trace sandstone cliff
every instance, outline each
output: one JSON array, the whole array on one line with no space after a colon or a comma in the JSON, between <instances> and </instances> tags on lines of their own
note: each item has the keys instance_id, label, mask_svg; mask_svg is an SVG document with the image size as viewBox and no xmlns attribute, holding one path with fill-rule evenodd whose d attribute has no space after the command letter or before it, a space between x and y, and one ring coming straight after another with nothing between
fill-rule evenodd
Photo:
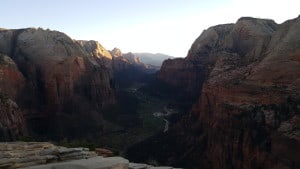
<instances>
[{"instance_id":1,"label":"sandstone cliff","mask_svg":"<svg viewBox=\"0 0 300 169\"><path fill-rule=\"evenodd\" d=\"M129 52L130 53L122 53L120 49L116 48L114 48L111 52L111 53L113 60L113 68L114 72L119 72L126 71L126 69L136 69L137 72L152 73L158 70L159 69L155 66L154 66L141 62L139 57L133 53Z\"/></svg>"},{"instance_id":2,"label":"sandstone cliff","mask_svg":"<svg viewBox=\"0 0 300 169\"><path fill-rule=\"evenodd\" d=\"M186 58L165 61L158 75L159 79L171 85L179 88L191 96L195 96L199 98L190 111L169 133L173 139L169 145L181 145L182 154L167 152L171 156L170 163L184 164L188 161L204 168L241 168L245 169L256 168L300 168L300 144L299 116L300 108L300 64L299 60L300 46L300 18L293 19L278 25L273 20L258 19L246 17L240 19L234 24L218 25L205 30L193 44ZM164 152L168 149L166 145Z\"/></svg>"},{"instance_id":3,"label":"sandstone cliff","mask_svg":"<svg viewBox=\"0 0 300 169\"><path fill-rule=\"evenodd\" d=\"M123 54L120 49L116 48L115 48L111 51L112 59L112 65L114 72L114 73L121 72L129 68L130 67L130 63L123 55Z\"/></svg>"},{"instance_id":4,"label":"sandstone cliff","mask_svg":"<svg viewBox=\"0 0 300 169\"><path fill-rule=\"evenodd\" d=\"M91 40L92 41L85 41L82 40L78 41L81 46L83 46L84 50L86 50L87 53L96 58L98 58L98 62L103 65L111 71L112 71L112 57L109 51L106 50L99 42Z\"/></svg>"},{"instance_id":5,"label":"sandstone cliff","mask_svg":"<svg viewBox=\"0 0 300 169\"><path fill-rule=\"evenodd\" d=\"M6 55L0 53L0 140L4 141L16 139L26 134L26 125L23 113L19 108L17 104L12 100L16 100L21 91L24 86L24 77L18 69L14 61Z\"/></svg>"},{"instance_id":6,"label":"sandstone cliff","mask_svg":"<svg viewBox=\"0 0 300 169\"><path fill-rule=\"evenodd\" d=\"M99 58L90 55L77 43L61 32L38 29L21 29L17 30L0 30L0 52L10 57L15 63L19 71L6 75L5 79L9 82L5 85L11 85L11 91L4 91L8 93L20 92L17 98L20 107L25 111L27 120L29 123L29 127L33 129L36 133L50 136L53 135L60 137L71 130L95 127L95 129L101 130L101 115L100 113L102 108L115 102L114 93L111 83L111 77L108 70L98 62ZM82 118L86 118L87 124L80 124ZM13 81L25 81L23 88L21 83L17 83ZM7 90L3 84L0 90ZM53 124L58 126L52 128Z\"/></svg>"},{"instance_id":7,"label":"sandstone cliff","mask_svg":"<svg viewBox=\"0 0 300 169\"><path fill-rule=\"evenodd\" d=\"M24 86L25 80L22 74L18 69L17 66L13 60L8 56L0 53L0 94L4 94L13 99L17 99L16 98L19 94Z\"/></svg>"},{"instance_id":8,"label":"sandstone cliff","mask_svg":"<svg viewBox=\"0 0 300 169\"><path fill-rule=\"evenodd\" d=\"M116 82L116 86L119 88L124 88L128 87L135 82L143 81L149 74L153 74L154 73L158 70L157 67L145 64L139 60L139 58L131 52L127 53L122 53L120 49L116 48L115 48L111 51L112 59L112 64L113 74Z\"/></svg>"},{"instance_id":9,"label":"sandstone cliff","mask_svg":"<svg viewBox=\"0 0 300 169\"><path fill-rule=\"evenodd\" d=\"M21 111L16 103L10 99L5 97L6 96L1 96L0 99L0 141L8 141L12 140L19 139L22 137L27 135L27 133L26 122L22 111Z\"/></svg>"}]
</instances>

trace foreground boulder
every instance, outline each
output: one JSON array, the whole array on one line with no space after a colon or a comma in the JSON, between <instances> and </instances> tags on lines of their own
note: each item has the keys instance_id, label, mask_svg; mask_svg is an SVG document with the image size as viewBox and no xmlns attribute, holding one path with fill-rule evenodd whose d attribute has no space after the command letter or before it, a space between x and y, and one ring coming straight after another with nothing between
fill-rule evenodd
<instances>
[{"instance_id":1,"label":"foreground boulder","mask_svg":"<svg viewBox=\"0 0 300 169\"><path fill-rule=\"evenodd\" d=\"M64 169L68 168L77 169L128 169L129 163L129 161L121 157L114 157L104 158L100 156L96 157L95 157L87 159L77 160L66 162L49 164L45 165L34 166L30 167L22 168L25 169Z\"/></svg>"},{"instance_id":2,"label":"foreground boulder","mask_svg":"<svg viewBox=\"0 0 300 169\"><path fill-rule=\"evenodd\" d=\"M98 156L95 152L91 151L87 148L68 148L54 145L50 143L46 142L0 142L0 169L15 169L19 168L28 169L65 169L69 168L76 169L138 169L174 169L171 167L154 167L150 165L138 163L129 163L128 160L121 157L108 157Z\"/></svg>"},{"instance_id":3,"label":"foreground boulder","mask_svg":"<svg viewBox=\"0 0 300 169\"><path fill-rule=\"evenodd\" d=\"M68 148L54 145L50 143L44 142L28 142L30 143L22 142L8 142L4 143L0 143L0 152L1 150L0 159L0 168L17 168L36 165L40 164L44 164L52 162L56 162L63 161L79 159L84 159L96 156L96 153L90 152L88 148Z\"/></svg>"}]
</instances>

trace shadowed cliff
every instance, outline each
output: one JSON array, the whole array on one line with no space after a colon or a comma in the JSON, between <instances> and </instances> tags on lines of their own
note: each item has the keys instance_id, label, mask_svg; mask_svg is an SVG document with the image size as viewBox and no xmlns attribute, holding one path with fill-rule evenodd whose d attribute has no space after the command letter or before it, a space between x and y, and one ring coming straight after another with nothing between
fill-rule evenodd
<instances>
[{"instance_id":1,"label":"shadowed cliff","mask_svg":"<svg viewBox=\"0 0 300 169\"><path fill-rule=\"evenodd\" d=\"M13 66L6 66L1 65L1 69L5 72L4 78L1 82L1 93L16 101L23 112L20 116L24 116L33 135L39 138L48 138L59 139L67 136L74 137L86 137L99 134L103 125L101 113L102 108L111 105L115 103L115 98L113 88L111 84L112 78L107 68L99 61L100 59L89 54L81 45L64 34L59 32L40 29L33 29L8 30L4 29L0 31L0 48L1 58L4 54L4 60L9 60Z\"/></svg>"},{"instance_id":2,"label":"shadowed cliff","mask_svg":"<svg viewBox=\"0 0 300 169\"><path fill-rule=\"evenodd\" d=\"M245 169L256 168L300 168L300 144L299 118L300 108L300 64L299 60L300 52L300 17L287 21L279 25L270 20L245 17L240 19L234 24L219 25L208 28L195 40L186 58L169 60L164 62L157 78L196 100L190 110L178 123L174 124L169 132L150 139L132 147L128 152L128 156L136 161L153 159L163 163L189 167L212 168L216 169L223 168L241 168Z\"/></svg>"}]
</instances>

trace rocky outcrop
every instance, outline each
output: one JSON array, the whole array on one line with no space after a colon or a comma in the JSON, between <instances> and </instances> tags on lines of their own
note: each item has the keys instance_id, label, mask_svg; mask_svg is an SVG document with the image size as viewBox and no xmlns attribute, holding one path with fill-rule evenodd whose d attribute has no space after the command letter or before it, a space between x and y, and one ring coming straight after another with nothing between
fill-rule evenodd
<instances>
[{"instance_id":1,"label":"rocky outcrop","mask_svg":"<svg viewBox=\"0 0 300 169\"><path fill-rule=\"evenodd\" d=\"M129 163L128 160L121 157L109 157L105 158L101 156L97 156L95 152L91 151L87 148L68 148L54 145L50 143L46 142L8 142L4 143L0 143L0 169L14 169L18 168L29 169L64 169L68 168L85 169L147 169L173 169L173 167L154 167L150 165L145 164L133 163Z\"/></svg>"},{"instance_id":2,"label":"rocky outcrop","mask_svg":"<svg viewBox=\"0 0 300 169\"><path fill-rule=\"evenodd\" d=\"M111 52L112 58L113 56L112 64L114 73L116 73L124 71L128 69L129 69L130 65L130 63L123 55L123 54L120 49L116 48L114 48Z\"/></svg>"},{"instance_id":3,"label":"rocky outcrop","mask_svg":"<svg viewBox=\"0 0 300 169\"><path fill-rule=\"evenodd\" d=\"M120 157L113 157L105 158L98 156L100 157L95 157L87 159L77 160L72 161L68 162L56 163L52 164L42 165L30 167L22 168L25 169L63 169L67 168L78 169L128 169L129 161Z\"/></svg>"},{"instance_id":4,"label":"rocky outcrop","mask_svg":"<svg viewBox=\"0 0 300 169\"><path fill-rule=\"evenodd\" d=\"M112 59L112 64L113 72L116 83L117 88L125 88L129 86L133 83L138 81L142 81L149 74L151 74L157 71L157 68L150 65L145 64L141 62L140 62L139 58L132 53L131 52L124 54L122 53L120 49L116 48L115 48L111 51Z\"/></svg>"},{"instance_id":5,"label":"rocky outcrop","mask_svg":"<svg viewBox=\"0 0 300 169\"><path fill-rule=\"evenodd\" d=\"M101 109L106 106L113 104L115 101L111 77L108 70L103 65L99 64L99 58L90 55L78 42L74 41L66 35L60 32L47 30L30 28L31 29L7 30L0 30L0 52L10 57L15 63L18 71L11 73L7 71L7 80L6 85L11 85L13 91L20 91L20 87L23 91L19 93L17 98L18 104L25 112L29 127L39 134L43 133L49 136L53 135L60 137L72 130L91 128L101 131ZM89 122L85 125L78 125L82 118ZM14 81L25 81L24 86L20 83ZM3 84L0 90L7 90ZM57 128L50 128L54 123Z\"/></svg>"},{"instance_id":6,"label":"rocky outcrop","mask_svg":"<svg viewBox=\"0 0 300 169\"><path fill-rule=\"evenodd\" d=\"M77 42L84 48L84 50L92 56L96 58L98 58L98 63L100 60L100 64L104 65L107 68L112 71L112 57L109 51L106 50L99 42L91 40L89 41L85 41L81 40Z\"/></svg>"},{"instance_id":7,"label":"rocky outcrop","mask_svg":"<svg viewBox=\"0 0 300 169\"><path fill-rule=\"evenodd\" d=\"M126 54L124 54L124 57L132 64L143 64L140 60L140 58L134 55L134 54L130 52Z\"/></svg>"},{"instance_id":8,"label":"rocky outcrop","mask_svg":"<svg viewBox=\"0 0 300 169\"><path fill-rule=\"evenodd\" d=\"M11 98L14 99L16 99L19 94L24 86L25 82L25 80L22 74L18 69L14 61L8 56L0 53L0 92L2 95L6 95Z\"/></svg>"},{"instance_id":9,"label":"rocky outcrop","mask_svg":"<svg viewBox=\"0 0 300 169\"><path fill-rule=\"evenodd\" d=\"M114 48L111 52L112 57L113 55L113 69L115 73L116 73L133 69L137 69L134 71L145 73L152 73L156 71L157 71L157 67L150 65L144 63L140 61L140 58L133 53L130 52L128 53L123 54L120 49L116 48Z\"/></svg>"},{"instance_id":10,"label":"rocky outcrop","mask_svg":"<svg viewBox=\"0 0 300 169\"><path fill-rule=\"evenodd\" d=\"M129 52L129 53L124 54L124 56L129 62L129 63L141 71L148 73L153 73L159 70L159 67L151 65L152 64L147 64L141 61L139 57L133 53Z\"/></svg>"},{"instance_id":11,"label":"rocky outcrop","mask_svg":"<svg viewBox=\"0 0 300 169\"><path fill-rule=\"evenodd\" d=\"M24 117L22 112L19 108L17 104L13 100L17 98L25 84L25 80L23 76L12 59L6 55L0 53L0 140L4 141L9 140L16 139L26 134L26 126Z\"/></svg>"},{"instance_id":12,"label":"rocky outcrop","mask_svg":"<svg viewBox=\"0 0 300 169\"><path fill-rule=\"evenodd\" d=\"M114 153L110 150L102 148L96 148L95 151L97 154L97 155L105 157L110 157L114 156Z\"/></svg>"},{"instance_id":13,"label":"rocky outcrop","mask_svg":"<svg viewBox=\"0 0 300 169\"><path fill-rule=\"evenodd\" d=\"M0 159L0 168L19 168L37 165L56 162L66 161L80 159L85 159L97 156L95 152L90 152L88 148L68 148L54 145L50 143L44 142L8 142L4 143L0 143L0 148L1 152Z\"/></svg>"},{"instance_id":14,"label":"rocky outcrop","mask_svg":"<svg viewBox=\"0 0 300 169\"><path fill-rule=\"evenodd\" d=\"M204 168L241 168L245 169L256 168L300 168L300 153L299 129L295 126L299 126L300 90L300 63L298 58L300 50L300 19L296 18L278 25L273 20L258 19L246 17L240 19L234 24L220 25L212 27L204 31L192 46L186 58L165 61L159 74L159 78L172 86L187 88L186 92L193 96L192 92L197 93L199 99L194 105L191 110L170 132L174 140L170 145L184 145L185 148L180 148L184 153L183 155L173 154L173 163L186 165L185 161L189 161ZM175 79L171 76L177 75Z\"/></svg>"},{"instance_id":15,"label":"rocky outcrop","mask_svg":"<svg viewBox=\"0 0 300 169\"><path fill-rule=\"evenodd\" d=\"M16 140L23 136L27 134L26 122L23 113L19 108L17 104L6 96L1 95L0 98L0 141Z\"/></svg>"},{"instance_id":16,"label":"rocky outcrop","mask_svg":"<svg viewBox=\"0 0 300 169\"><path fill-rule=\"evenodd\" d=\"M122 57L123 55L122 51L118 48L114 48L111 52L111 55L114 57Z\"/></svg>"},{"instance_id":17,"label":"rocky outcrop","mask_svg":"<svg viewBox=\"0 0 300 169\"><path fill-rule=\"evenodd\" d=\"M169 59L164 61L162 67L159 72L158 75L158 79L176 88L177 91L180 91L184 93L183 95L187 95L190 97L194 98L198 96L199 94L200 93L196 91L199 91L201 87L202 86L198 84L202 84L205 79L205 74L207 74L207 69L206 71L204 65L195 63L186 59L178 58L174 59ZM174 78L174 75L176 75L176 78Z\"/></svg>"}]
</instances>

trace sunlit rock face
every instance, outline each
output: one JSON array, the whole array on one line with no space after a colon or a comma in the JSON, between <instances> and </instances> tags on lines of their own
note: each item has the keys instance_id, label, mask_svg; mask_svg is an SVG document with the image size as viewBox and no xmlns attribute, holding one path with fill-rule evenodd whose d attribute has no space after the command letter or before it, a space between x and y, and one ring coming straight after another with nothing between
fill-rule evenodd
<instances>
[{"instance_id":1,"label":"sunlit rock face","mask_svg":"<svg viewBox=\"0 0 300 169\"><path fill-rule=\"evenodd\" d=\"M114 48L111 52L111 55L114 57L122 57L123 55L122 51L118 48Z\"/></svg>"},{"instance_id":2,"label":"sunlit rock face","mask_svg":"<svg viewBox=\"0 0 300 169\"><path fill-rule=\"evenodd\" d=\"M12 79L19 79L25 81L21 91L16 99L19 105L25 112L28 125L35 133L42 134L52 137L75 136L79 133L74 131L81 128L83 135L87 134L85 129L92 128L101 131L102 124L101 119L101 109L106 106L113 104L115 101L114 93L111 83L111 76L108 69L103 66L97 57L93 56L85 50L80 44L61 32L39 29L21 29L17 30L0 30L0 52L10 57L15 63L19 73L10 73L7 77L8 81L11 81L12 89L20 91L19 86L15 85ZM87 124L81 123L82 118L86 118ZM4 86L0 90L6 90Z\"/></svg>"},{"instance_id":3,"label":"sunlit rock face","mask_svg":"<svg viewBox=\"0 0 300 169\"><path fill-rule=\"evenodd\" d=\"M109 51L104 48L99 42L91 40L90 41L86 41L80 40L81 41L77 41L82 47L83 45L84 50L90 55L96 58L98 58L97 61L101 64L103 65L111 71L112 71L112 56Z\"/></svg>"},{"instance_id":4,"label":"sunlit rock face","mask_svg":"<svg viewBox=\"0 0 300 169\"><path fill-rule=\"evenodd\" d=\"M140 72L147 72L148 67L150 70L151 68L151 67L149 68L149 66L141 62L139 58L134 54L130 52L128 53L122 53L120 49L116 48L114 48L111 52L113 63L113 69L115 73L116 73L128 70L129 69L138 69L135 71Z\"/></svg>"},{"instance_id":5,"label":"sunlit rock face","mask_svg":"<svg viewBox=\"0 0 300 169\"><path fill-rule=\"evenodd\" d=\"M258 19L246 17L239 19L235 24L219 25L205 30L193 44L186 58L165 61L157 77L172 86L180 87L192 96L196 93L199 98L189 113L172 131L183 134L176 140L188 150L184 156L175 155L174 162L179 160L183 163L190 160L196 165L208 168L242 168L246 169L255 168L294 168L300 167L300 132L299 128L300 98L300 22L299 18L287 21L279 25L272 20Z\"/></svg>"},{"instance_id":6,"label":"sunlit rock face","mask_svg":"<svg viewBox=\"0 0 300 169\"><path fill-rule=\"evenodd\" d=\"M137 57L134 53L128 52L130 53L122 53L121 49L115 48L110 52L112 56L112 67L113 73L117 88L121 87L125 88L136 82L140 82L144 80L149 74L155 73L158 69L157 67L150 65L148 65L140 61L139 57Z\"/></svg>"}]
</instances>

